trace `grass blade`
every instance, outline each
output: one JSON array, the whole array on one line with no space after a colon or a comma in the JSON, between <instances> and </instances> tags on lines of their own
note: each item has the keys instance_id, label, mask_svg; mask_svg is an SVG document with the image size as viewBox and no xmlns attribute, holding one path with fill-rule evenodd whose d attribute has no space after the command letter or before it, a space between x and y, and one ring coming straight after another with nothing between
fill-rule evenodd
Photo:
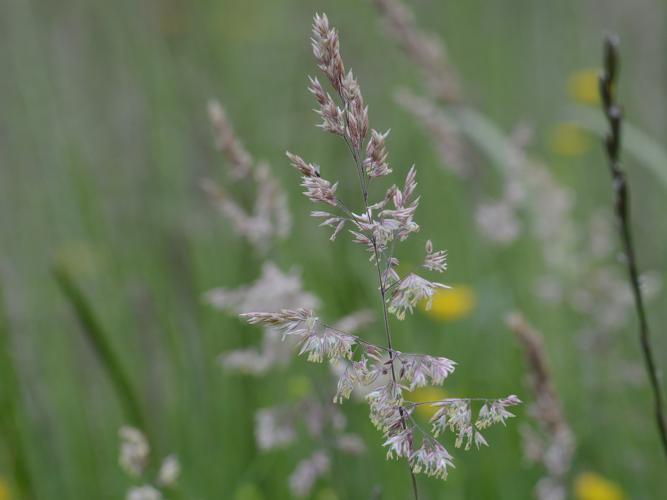
<instances>
[{"instance_id":1,"label":"grass blade","mask_svg":"<svg viewBox=\"0 0 667 500\"><path fill-rule=\"evenodd\" d=\"M139 400L121 363L110 344L108 334L103 328L97 318L91 306L64 266L54 266L53 271L54 277L63 295L69 303L78 319L85 337L93 348L118 397L129 422L145 431L145 421L140 407Z\"/></svg>"},{"instance_id":2,"label":"grass blade","mask_svg":"<svg viewBox=\"0 0 667 500\"><path fill-rule=\"evenodd\" d=\"M19 406L21 399L18 373L13 355L9 321L4 305L4 295L2 285L0 281L0 378L1 382L0 387L0 431L6 443L12 465L15 482L21 498L30 499L35 497L31 473L19 423L23 420Z\"/></svg>"}]
</instances>

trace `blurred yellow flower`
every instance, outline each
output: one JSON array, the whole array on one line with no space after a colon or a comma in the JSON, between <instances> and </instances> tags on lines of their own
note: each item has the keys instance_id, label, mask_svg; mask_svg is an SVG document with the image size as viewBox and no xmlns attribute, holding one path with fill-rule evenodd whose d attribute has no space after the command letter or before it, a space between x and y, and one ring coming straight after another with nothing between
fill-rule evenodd
<instances>
[{"instance_id":1,"label":"blurred yellow flower","mask_svg":"<svg viewBox=\"0 0 667 500\"><path fill-rule=\"evenodd\" d=\"M464 285L456 286L450 289L438 289L434 294L430 310L426 311L426 302L422 302L420 306L427 314L436 319L441 320L448 320L452 321L457 320L466 316L471 312L475 304L475 296L472 288Z\"/></svg>"},{"instance_id":2,"label":"blurred yellow flower","mask_svg":"<svg viewBox=\"0 0 667 500\"><path fill-rule=\"evenodd\" d=\"M4 479L4 478L0 477L0 500L9 500L10 498L10 492L8 484Z\"/></svg>"},{"instance_id":3,"label":"blurred yellow flower","mask_svg":"<svg viewBox=\"0 0 667 500\"><path fill-rule=\"evenodd\" d=\"M549 134L548 141L550 149L556 153L563 156L578 156L590 149L592 142L590 135L576 124L571 122L564 122L555 126Z\"/></svg>"},{"instance_id":4,"label":"blurred yellow flower","mask_svg":"<svg viewBox=\"0 0 667 500\"><path fill-rule=\"evenodd\" d=\"M419 388L407 394L407 399L411 401L418 402L436 401L444 399L448 397L447 393L441 387L422 387L424 388ZM436 412L438 408L430 405L420 405L415 408L415 412L422 417L429 420Z\"/></svg>"},{"instance_id":5,"label":"blurred yellow flower","mask_svg":"<svg viewBox=\"0 0 667 500\"><path fill-rule=\"evenodd\" d=\"M574 488L576 500L622 500L626 497L620 486L596 473L588 472L577 475L575 481Z\"/></svg>"},{"instance_id":6,"label":"blurred yellow flower","mask_svg":"<svg viewBox=\"0 0 667 500\"><path fill-rule=\"evenodd\" d=\"M597 105L600 101L598 80L599 70L592 68L578 70L569 76L567 83L567 90L570 97L575 101L587 104Z\"/></svg>"}]
</instances>

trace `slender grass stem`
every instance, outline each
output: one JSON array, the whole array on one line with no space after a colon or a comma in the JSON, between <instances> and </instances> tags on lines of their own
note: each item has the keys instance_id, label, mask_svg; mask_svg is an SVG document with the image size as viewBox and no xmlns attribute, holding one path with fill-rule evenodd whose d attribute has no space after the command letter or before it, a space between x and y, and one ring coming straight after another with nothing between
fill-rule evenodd
<instances>
[{"instance_id":1,"label":"slender grass stem","mask_svg":"<svg viewBox=\"0 0 667 500\"><path fill-rule=\"evenodd\" d=\"M609 131L605 139L605 144L609 168L612 175L615 199L615 212L618 220L620 236L626 260L627 270L639 323L639 339L646 369L654 399L654 414L663 450L667 458L667 424L665 418L663 398L660 379L652 345L649 326L641 289L636 254L631 231L629 192L628 183L620 162L622 109L615 99L616 78L618 71L618 38L614 36L607 36L604 46L604 70L600 77L600 91L603 109L609 125Z\"/></svg>"},{"instance_id":2,"label":"slender grass stem","mask_svg":"<svg viewBox=\"0 0 667 500\"><path fill-rule=\"evenodd\" d=\"M376 240L375 235L371 233L370 237L373 247L373 252L375 265L377 272L379 285L381 296L384 329L389 355L389 363L393 384L397 383L394 364L395 353L393 347L389 324L388 313L386 303L386 291L380 261L380 254ZM359 176L360 184L364 206L369 221L372 220L371 213L368 203L368 194L367 185L364 181L365 175L364 176L363 166L360 161L361 151L355 151L348 142ZM415 474L408 462L414 499L419 500L419 493ZM407 428L404 411L401 406L399 409L401 420L401 425L403 429Z\"/></svg>"},{"instance_id":3,"label":"slender grass stem","mask_svg":"<svg viewBox=\"0 0 667 500\"><path fill-rule=\"evenodd\" d=\"M18 372L12 352L11 339L9 320L4 307L2 283L0 283L0 378L2 382L0 386L0 430L8 450L16 486L20 493L21 498L28 500L35 498L34 487L22 433L20 427L20 422L24 421L19 405L21 399L20 382Z\"/></svg>"},{"instance_id":4,"label":"slender grass stem","mask_svg":"<svg viewBox=\"0 0 667 500\"><path fill-rule=\"evenodd\" d=\"M395 384L397 381L395 373L394 360L395 354L393 348L392 340L389 327L388 314L386 303L386 293L379 260L379 254L374 236L372 239L374 250L375 261L380 287L382 304L384 327L387 344L389 352L392 380ZM408 464L410 472L413 493L415 500L419 500L419 496L415 473L410 465ZM405 422L405 415L402 406L399 410L401 417L401 424L404 430L408 427ZM367 193L364 199L367 207Z\"/></svg>"},{"instance_id":5,"label":"slender grass stem","mask_svg":"<svg viewBox=\"0 0 667 500\"><path fill-rule=\"evenodd\" d=\"M145 422L138 398L127 374L119 358L114 351L109 340L109 335L102 327L91 306L66 269L62 266L55 266L52 271L59 289L72 308L81 326L82 331L94 350L117 395L125 414L130 423L139 427L142 431L147 432Z\"/></svg>"}]
</instances>

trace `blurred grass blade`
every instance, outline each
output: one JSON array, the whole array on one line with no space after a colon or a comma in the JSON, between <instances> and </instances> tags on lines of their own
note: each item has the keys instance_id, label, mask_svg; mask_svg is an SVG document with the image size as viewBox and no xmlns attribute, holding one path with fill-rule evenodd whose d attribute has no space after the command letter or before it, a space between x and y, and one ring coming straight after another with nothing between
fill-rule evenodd
<instances>
[{"instance_id":1,"label":"blurred grass blade","mask_svg":"<svg viewBox=\"0 0 667 500\"><path fill-rule=\"evenodd\" d=\"M662 182L663 186L667 189L667 151L658 143L638 128L624 120L623 133L623 149L632 156L643 166L649 170ZM606 133L606 126L603 115L596 109L591 109L581 106L572 108L570 115L576 124L603 139Z\"/></svg>"},{"instance_id":2,"label":"blurred grass blade","mask_svg":"<svg viewBox=\"0 0 667 500\"><path fill-rule=\"evenodd\" d=\"M23 420L19 406L21 399L21 392L19 388L19 379L12 351L12 343L10 337L10 330L9 319L4 306L4 292L0 281L0 431L6 444L13 469L15 483L20 493L20 498L33 499L35 495L27 456L20 427Z\"/></svg>"},{"instance_id":3,"label":"blurred grass blade","mask_svg":"<svg viewBox=\"0 0 667 500\"><path fill-rule=\"evenodd\" d=\"M488 156L496 166L505 172L507 165L515 161L511 154L511 144L508 135L504 132L484 115L470 108L462 108L456 114L457 121L466 137Z\"/></svg>"},{"instance_id":4,"label":"blurred grass blade","mask_svg":"<svg viewBox=\"0 0 667 500\"><path fill-rule=\"evenodd\" d=\"M109 378L125 412L128 421L146 432L145 421L140 408L139 401L117 355L114 352L108 339L108 334L104 330L95 315L92 308L64 266L58 264L52 269L55 279L62 293L70 304L80 323L83 332L96 353L100 362Z\"/></svg>"},{"instance_id":5,"label":"blurred grass blade","mask_svg":"<svg viewBox=\"0 0 667 500\"><path fill-rule=\"evenodd\" d=\"M505 133L483 115L471 109L461 109L457 114L458 122L466 136L489 157L496 166L502 169L512 160L509 156L508 144L509 140ZM638 128L626 122L624 128L624 149L643 166L653 173L667 190L667 151L659 144ZM604 137L605 127L603 116L597 111L580 106L572 108L570 115L578 126L600 137Z\"/></svg>"}]
</instances>

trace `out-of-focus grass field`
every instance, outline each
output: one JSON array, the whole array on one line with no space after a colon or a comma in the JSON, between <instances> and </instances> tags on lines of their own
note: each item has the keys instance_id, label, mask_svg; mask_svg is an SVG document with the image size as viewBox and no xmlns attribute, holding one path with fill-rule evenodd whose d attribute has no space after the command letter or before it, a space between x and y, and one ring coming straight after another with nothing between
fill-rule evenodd
<instances>
[{"instance_id":1,"label":"out-of-focus grass field","mask_svg":"<svg viewBox=\"0 0 667 500\"><path fill-rule=\"evenodd\" d=\"M457 373L444 385L448 395L518 395L527 401L522 352L503 322L506 312L519 308L545 336L557 388L578 441L573 477L588 470L610 479L634 499L660 498L665 492L665 463L656 439L633 317L600 353L582 349L579 333L585 318L543 305L533 292L533 281L545 271L537 243L526 237L505 248L490 246L476 231L471 196L459 179L442 169L425 132L392 99L397 86L418 84L417 72L386 35L370 6L364 1L131 0L0 0L0 269L11 351L20 376L19 426L37 499L122 498L129 483L117 464L117 429L126 422L115 394L50 271L55 263L67 267L83 290L140 393L156 455L176 452L183 466L178 499L289 499L286 477L311 446L306 439L286 451L257 453L253 433L255 409L294 397L294 387L310 376L314 385L328 379L323 368L297 360L274 376L256 379L226 374L216 360L221 351L258 342L261 333L202 304L201 293L214 287L243 284L259 276L259 263L202 194L198 184L203 176L224 180L224 163L215 150L205 107L209 97L221 98L250 152L269 161L289 194L296 225L290 238L271 255L284 269L299 265L307 288L322 297L324 317L332 318L368 305L378 308L373 271L365 254L342 237L333 244L307 215L311 208L283 154L289 148L339 174L341 192L357 196L343 145L317 130L305 76L315 72L308 40L312 13L325 10L340 31L343 56L359 77L374 128L393 130L388 143L391 162L401 177L416 162L423 202L416 216L424 231L450 252L445 282L472 287L476 308L463 319L442 323L420 312L393 327L397 348L445 355L459 362ZM535 139L530 152L545 159L555 177L575 192L577 218L611 205L610 181L601 147L591 135L577 155L564 155L550 147L549 133L568 116L567 79L575 71L599 66L602 36L607 29L621 34L623 62L620 95L630 119L659 142L665 139L666 110L665 26L667 4L657 1L418 1L411 3L421 24L446 38L451 59L460 67L470 101L509 131L522 119L534 126ZM507 428L488 431L489 447L474 453L455 450L456 465L447 482L419 478L424 498L527 499L542 470L525 465L518 430L527 417L525 405ZM369 498L374 484L382 485L385 499L406 498L410 487L404 463L385 461L380 436L369 423L365 404L352 402L343 406L351 429L364 436L370 452L361 458L337 458L331 474L315 488L314 498ZM667 264L667 195L651 173L629 160L635 234L642 268L664 272ZM648 305L660 364L667 366L667 298L663 292ZM9 447L0 446L0 480L12 487ZM422 247L413 243L403 259L416 262ZM640 375L634 385L623 378L628 363ZM366 333L371 340L383 342L379 322Z\"/></svg>"}]
</instances>

